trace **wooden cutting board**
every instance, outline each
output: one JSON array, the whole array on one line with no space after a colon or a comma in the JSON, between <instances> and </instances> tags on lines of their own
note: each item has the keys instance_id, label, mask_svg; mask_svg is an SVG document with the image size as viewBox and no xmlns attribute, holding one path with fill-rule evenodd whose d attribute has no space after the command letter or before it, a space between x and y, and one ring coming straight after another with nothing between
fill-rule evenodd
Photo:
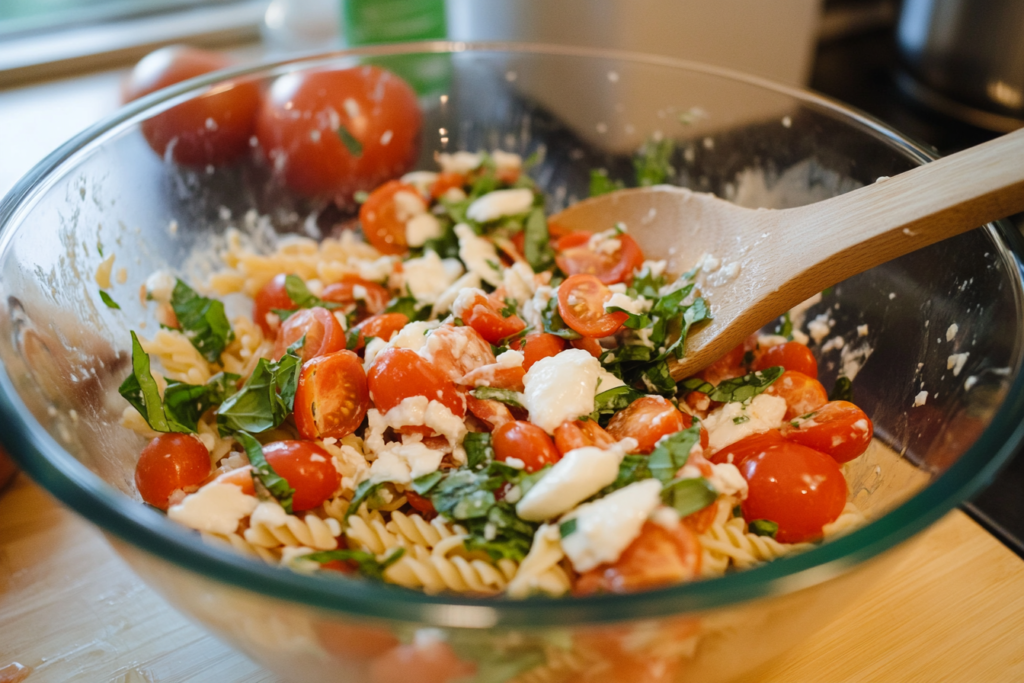
<instances>
[{"instance_id":1,"label":"wooden cutting board","mask_svg":"<svg viewBox=\"0 0 1024 683\"><path fill-rule=\"evenodd\" d=\"M179 615L134 575L92 526L61 506L22 474L0 498L0 682L4 668L14 662L34 668L26 683L88 682L145 683L272 683L279 680ZM813 638L737 683L774 683L892 681L942 681L999 683L1024 680L1024 563L960 511L952 512L925 534L895 573Z\"/></svg>"}]
</instances>

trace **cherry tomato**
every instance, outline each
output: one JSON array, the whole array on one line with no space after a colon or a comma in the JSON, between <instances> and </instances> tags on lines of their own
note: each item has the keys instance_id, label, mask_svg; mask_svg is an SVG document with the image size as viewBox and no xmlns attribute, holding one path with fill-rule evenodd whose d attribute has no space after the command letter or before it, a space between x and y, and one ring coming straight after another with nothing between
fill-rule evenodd
<instances>
[{"instance_id":1,"label":"cherry tomato","mask_svg":"<svg viewBox=\"0 0 1024 683\"><path fill-rule=\"evenodd\" d=\"M398 639L387 629L362 623L341 623L325 619L314 621L314 627L319 641L325 651L337 659L348 664L355 662L364 662L367 658L376 657L399 645Z\"/></svg>"},{"instance_id":2,"label":"cherry tomato","mask_svg":"<svg viewBox=\"0 0 1024 683\"><path fill-rule=\"evenodd\" d=\"M477 669L476 664L463 661L457 656L448 643L440 640L430 640L429 642L418 644L399 645L376 659L370 665L370 683L453 683L461 679L469 679L475 676Z\"/></svg>"},{"instance_id":3,"label":"cherry tomato","mask_svg":"<svg viewBox=\"0 0 1024 683\"><path fill-rule=\"evenodd\" d=\"M611 298L611 292L596 276L588 274L576 274L566 279L558 288L558 311L565 323L572 329L585 337L601 338L615 333L628 318L628 314L622 312L606 313L604 309L604 303Z\"/></svg>"},{"instance_id":4,"label":"cherry tomato","mask_svg":"<svg viewBox=\"0 0 1024 683\"><path fill-rule=\"evenodd\" d=\"M845 401L831 401L814 411L784 424L781 429L782 437L830 455L839 463L850 461L863 453L870 443L873 435L873 423L860 407Z\"/></svg>"},{"instance_id":5,"label":"cherry tomato","mask_svg":"<svg viewBox=\"0 0 1024 683\"><path fill-rule=\"evenodd\" d=\"M605 349L594 339L589 337L580 337L582 338L572 340L569 342L572 347L577 349L584 350L592 356L599 359Z\"/></svg>"},{"instance_id":6,"label":"cherry tomato","mask_svg":"<svg viewBox=\"0 0 1024 683\"><path fill-rule=\"evenodd\" d=\"M400 348L388 348L381 352L374 361L367 376L368 385L370 396L376 408L384 413L396 406L406 398L416 396L425 396L430 400L437 400L447 407L458 417L465 417L465 402L453 383L436 368L410 349Z\"/></svg>"},{"instance_id":7,"label":"cherry tomato","mask_svg":"<svg viewBox=\"0 0 1024 683\"><path fill-rule=\"evenodd\" d=\"M436 199L442 197L449 189L461 189L465 186L467 181L466 177L462 174L454 172L443 172L438 174L437 178L431 186L429 191L431 196Z\"/></svg>"},{"instance_id":8,"label":"cherry tomato","mask_svg":"<svg viewBox=\"0 0 1024 683\"><path fill-rule=\"evenodd\" d=\"M526 421L513 421L496 428L491 436L496 460L505 461L510 458L516 458L522 461L527 472L535 472L548 465L552 465L560 460L562 455L556 448L551 438L539 427Z\"/></svg>"},{"instance_id":9,"label":"cherry tomato","mask_svg":"<svg viewBox=\"0 0 1024 683\"><path fill-rule=\"evenodd\" d=\"M696 535L681 522L670 530L658 524L648 521L643 524L640 535L629 545L616 562L599 566L580 575L573 590L574 595L587 595L599 592L626 593L693 580L699 576L701 563L701 547Z\"/></svg>"},{"instance_id":10,"label":"cherry tomato","mask_svg":"<svg viewBox=\"0 0 1024 683\"><path fill-rule=\"evenodd\" d=\"M607 448L617 441L594 420L580 421L565 421L555 429L554 436L555 444L559 452L563 455L574 449L590 446L595 446L601 448Z\"/></svg>"},{"instance_id":11,"label":"cherry tomato","mask_svg":"<svg viewBox=\"0 0 1024 683\"><path fill-rule=\"evenodd\" d=\"M263 452L267 461L276 473L285 479L294 490L292 509L297 512L312 509L322 504L337 490L341 482L341 476L333 464L331 455L321 447L309 441L286 440L269 443L263 446Z\"/></svg>"},{"instance_id":12,"label":"cherry tomato","mask_svg":"<svg viewBox=\"0 0 1024 683\"><path fill-rule=\"evenodd\" d=\"M178 489L188 492L194 491L210 475L211 467L209 451L199 439L189 434L167 433L155 437L142 451L136 466L135 475L136 487L145 502L160 509L167 509L170 495Z\"/></svg>"},{"instance_id":13,"label":"cherry tomato","mask_svg":"<svg viewBox=\"0 0 1024 683\"><path fill-rule=\"evenodd\" d=\"M822 384L816 380L802 373L787 370L771 385L765 390L765 394L781 397L786 401L787 407L784 419L789 420L817 409L824 405L828 402L828 395Z\"/></svg>"},{"instance_id":14,"label":"cherry tomato","mask_svg":"<svg viewBox=\"0 0 1024 683\"><path fill-rule=\"evenodd\" d=\"M275 310L297 310L297 306L288 295L285 288L287 274L282 273L275 276L264 285L255 296L253 318L260 327L266 337L270 337L278 327L277 320L272 327L267 316Z\"/></svg>"},{"instance_id":15,"label":"cherry tomato","mask_svg":"<svg viewBox=\"0 0 1024 683\"><path fill-rule=\"evenodd\" d=\"M492 344L496 344L500 341L525 329L527 324L516 314L514 305L509 312L506 303L481 293L477 293L470 296L460 296L453 307L452 313L478 332L483 338Z\"/></svg>"},{"instance_id":16,"label":"cherry tomato","mask_svg":"<svg viewBox=\"0 0 1024 683\"><path fill-rule=\"evenodd\" d=\"M325 286L320 296L321 300L343 304L357 303L361 310L370 315L378 314L383 311L391 297L389 291L381 285L352 275L344 275L341 281Z\"/></svg>"},{"instance_id":17,"label":"cherry tomato","mask_svg":"<svg viewBox=\"0 0 1024 683\"><path fill-rule=\"evenodd\" d=\"M470 395L466 395L466 403L468 411L484 423L484 427L489 431L507 423L511 422L515 419L506 405L498 401L486 399L478 399Z\"/></svg>"},{"instance_id":18,"label":"cherry tomato","mask_svg":"<svg viewBox=\"0 0 1024 683\"><path fill-rule=\"evenodd\" d=\"M591 235L587 233L571 233L558 241L556 245L556 262L559 268L568 275L587 274L595 276L605 285L631 281L633 272L643 264L644 257L640 248L629 234L622 234L615 238L620 241L620 248L612 253L599 252L587 246Z\"/></svg>"},{"instance_id":19,"label":"cherry tomato","mask_svg":"<svg viewBox=\"0 0 1024 683\"><path fill-rule=\"evenodd\" d=\"M257 118L256 134L275 171L289 187L301 194L346 201L358 190L370 191L388 179L399 176L411 167L418 153L422 115L418 107L415 93L400 77L374 66L365 65L347 69L296 72L279 77L271 87Z\"/></svg>"},{"instance_id":20,"label":"cherry tomato","mask_svg":"<svg viewBox=\"0 0 1024 683\"><path fill-rule=\"evenodd\" d=\"M607 431L614 439L619 440L629 437L636 439L639 444L635 452L647 454L653 451L658 440L665 436L684 430L692 426L692 417L681 412L665 398L654 396L646 396L636 400L624 409L613 415L607 426ZM701 440L706 446L706 430L701 428Z\"/></svg>"},{"instance_id":21,"label":"cherry tomato","mask_svg":"<svg viewBox=\"0 0 1024 683\"><path fill-rule=\"evenodd\" d=\"M433 366L442 372L453 382L461 383L466 375L476 369L493 364L496 360L489 343L485 340L471 327L445 324L432 331L427 339L427 354Z\"/></svg>"},{"instance_id":22,"label":"cherry tomato","mask_svg":"<svg viewBox=\"0 0 1024 683\"><path fill-rule=\"evenodd\" d=\"M362 348L367 338L373 337L389 341L393 335L399 331L409 323L408 317L401 313L382 313L370 317L355 326L359 333L356 349Z\"/></svg>"},{"instance_id":23,"label":"cherry tomato","mask_svg":"<svg viewBox=\"0 0 1024 683\"><path fill-rule=\"evenodd\" d=\"M565 340L555 335L541 332L534 332L526 335L521 339L514 340L511 344L511 348L522 351L524 355L523 369L527 372L538 361L544 358L554 356L566 348Z\"/></svg>"},{"instance_id":24,"label":"cherry tomato","mask_svg":"<svg viewBox=\"0 0 1024 683\"><path fill-rule=\"evenodd\" d=\"M793 442L783 440L778 444L768 446L763 451L744 460L738 468L749 485L748 497L742 503L743 517L749 521L761 519L773 521L778 524L777 540L784 543L796 543L821 538L823 526L836 520L845 506L847 495L847 484L838 464L828 455Z\"/></svg>"},{"instance_id":25,"label":"cherry tomato","mask_svg":"<svg viewBox=\"0 0 1024 683\"><path fill-rule=\"evenodd\" d=\"M367 240L380 252L386 254L401 254L407 250L406 230L405 226L409 216L405 216L400 204L395 198L400 192L415 198L408 201L419 201L425 211L426 205L414 187L393 179L374 190L360 208L359 217L363 232Z\"/></svg>"},{"instance_id":26,"label":"cherry tomato","mask_svg":"<svg viewBox=\"0 0 1024 683\"><path fill-rule=\"evenodd\" d=\"M296 426L303 439L313 440L331 437L339 439L354 432L361 423L369 407L369 396L366 377L360 358L350 351L342 350L316 357L304 364L299 377L294 404L294 414Z\"/></svg>"},{"instance_id":27,"label":"cherry tomato","mask_svg":"<svg viewBox=\"0 0 1024 683\"><path fill-rule=\"evenodd\" d=\"M238 486L244 494L254 496L256 495L255 488L252 477L252 468L250 464L224 473L215 478L212 483L225 484L232 484Z\"/></svg>"},{"instance_id":28,"label":"cherry tomato","mask_svg":"<svg viewBox=\"0 0 1024 683\"><path fill-rule=\"evenodd\" d=\"M751 369L755 371L759 371L775 366L782 366L788 371L800 372L812 378L818 378L818 367L817 362L813 354L807 346L798 342L790 341L767 349L760 354Z\"/></svg>"},{"instance_id":29,"label":"cherry tomato","mask_svg":"<svg viewBox=\"0 0 1024 683\"><path fill-rule=\"evenodd\" d=\"M207 94L195 97L141 123L141 131L152 149L163 158L168 151L175 162L190 165L224 164L236 158L248 149L260 103L259 85L251 81L220 83ZM222 54L185 46L169 46L150 53L135 66L124 89L124 98L126 102L179 82L230 66L232 61Z\"/></svg>"},{"instance_id":30,"label":"cherry tomato","mask_svg":"<svg viewBox=\"0 0 1024 683\"><path fill-rule=\"evenodd\" d=\"M275 341L274 358L279 359L283 356L287 348L305 336L305 341L301 350L301 360L305 362L315 357L342 350L346 347L345 333L336 317L329 311L319 306L295 312L282 324Z\"/></svg>"},{"instance_id":31,"label":"cherry tomato","mask_svg":"<svg viewBox=\"0 0 1024 683\"><path fill-rule=\"evenodd\" d=\"M739 467L749 458L764 452L768 449L779 445L785 442L778 430L772 429L765 432L754 434L733 443L709 455L709 459L716 464L729 463Z\"/></svg>"},{"instance_id":32,"label":"cherry tomato","mask_svg":"<svg viewBox=\"0 0 1024 683\"><path fill-rule=\"evenodd\" d=\"M437 515L436 510L430 500L418 494L411 489L404 492L408 503L412 508L427 519L431 519Z\"/></svg>"},{"instance_id":33,"label":"cherry tomato","mask_svg":"<svg viewBox=\"0 0 1024 683\"><path fill-rule=\"evenodd\" d=\"M520 392L524 391L524 377L526 372L522 366L508 367L495 363L474 369L466 374L458 383L467 386L475 387L482 386L514 390Z\"/></svg>"}]
</instances>

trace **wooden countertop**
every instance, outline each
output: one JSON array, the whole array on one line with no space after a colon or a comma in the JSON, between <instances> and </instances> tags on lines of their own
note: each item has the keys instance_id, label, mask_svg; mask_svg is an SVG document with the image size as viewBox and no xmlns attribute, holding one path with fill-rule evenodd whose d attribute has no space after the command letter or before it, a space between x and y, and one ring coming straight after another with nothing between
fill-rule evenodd
<instances>
[{"instance_id":1,"label":"wooden countertop","mask_svg":"<svg viewBox=\"0 0 1024 683\"><path fill-rule=\"evenodd\" d=\"M4 667L14 662L34 668L26 683L109 681L119 683L273 683L279 679L186 620L145 585L114 552L94 527L64 508L22 474L0 498L0 682ZM1024 680L1024 563L962 513L955 510L924 535L895 573L813 638L737 683L774 683L890 681L942 681L999 683Z\"/></svg>"}]
</instances>

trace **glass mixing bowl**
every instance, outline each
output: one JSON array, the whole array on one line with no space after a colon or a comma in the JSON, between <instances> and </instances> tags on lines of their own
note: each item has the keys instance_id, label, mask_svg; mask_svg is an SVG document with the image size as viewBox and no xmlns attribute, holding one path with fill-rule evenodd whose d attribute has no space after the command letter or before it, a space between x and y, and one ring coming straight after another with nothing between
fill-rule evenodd
<instances>
[{"instance_id":1,"label":"glass mixing bowl","mask_svg":"<svg viewBox=\"0 0 1024 683\"><path fill-rule=\"evenodd\" d=\"M133 466L144 440L117 424L124 405L116 389L129 370L130 329L154 332L158 325L136 294L149 273L171 266L198 277L224 232L232 225L270 242L269 226L279 233L327 234L352 216L293 196L279 185L257 151L231 167L185 168L155 156L140 134L141 123L176 104L245 79L265 86L284 73L374 62L404 74L418 90L426 119L418 168L432 169L435 151L499 149L543 157L530 173L549 194L552 212L586 195L590 169L604 167L613 178L630 178L632 153L651 136L676 140L674 182L752 206L789 207L831 196L929 161L931 153L867 117L818 96L719 69L661 58L552 47L432 43L334 53L212 75L148 96L66 144L33 170L0 205L0 333L2 441L24 469L56 497L103 529L119 553L168 601L289 681L422 679L420 673L448 668L437 679L547 681L726 680L795 645L897 562L905 542L989 482L1022 439L1022 292L1019 238L1007 225L992 224L881 266L834 287L806 316L828 313L843 347L816 345L826 387L843 368L856 374L854 398L875 420L877 445L848 470L854 498L873 522L805 553L715 579L636 594L515 601L417 593L342 577L299 574L201 543L193 533L141 504L133 486ZM110 290L121 311L101 303L93 272L111 254L126 276ZM645 243L641 228L633 229L650 257L678 246Z\"/></svg>"}]
</instances>

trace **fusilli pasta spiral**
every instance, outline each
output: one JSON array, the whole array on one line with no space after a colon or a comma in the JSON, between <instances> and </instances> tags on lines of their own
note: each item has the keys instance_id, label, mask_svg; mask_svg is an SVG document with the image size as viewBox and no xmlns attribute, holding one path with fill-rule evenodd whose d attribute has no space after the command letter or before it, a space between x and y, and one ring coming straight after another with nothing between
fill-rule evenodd
<instances>
[{"instance_id":1,"label":"fusilli pasta spiral","mask_svg":"<svg viewBox=\"0 0 1024 683\"><path fill-rule=\"evenodd\" d=\"M542 525L535 534L531 549L520 565L517 574L508 585L508 596L515 598L526 597L532 593L541 592L555 596L562 595L568 592L571 586L569 578L559 565L565 556L561 546L559 533L556 526Z\"/></svg>"},{"instance_id":2,"label":"fusilli pasta spiral","mask_svg":"<svg viewBox=\"0 0 1024 683\"><path fill-rule=\"evenodd\" d=\"M745 520L740 517L735 517L723 523L715 522L699 539L705 554L704 559L709 559L709 565L714 568L720 567L722 557L727 557L735 567L741 569L797 552L805 551L813 547L811 543L788 544L781 543L768 536L760 536L748 532Z\"/></svg>"},{"instance_id":3,"label":"fusilli pasta spiral","mask_svg":"<svg viewBox=\"0 0 1024 683\"><path fill-rule=\"evenodd\" d=\"M824 526L823 531L824 538L827 539L843 535L852 531L867 523L867 516L852 502L847 502L840 516L833 522Z\"/></svg>"},{"instance_id":4,"label":"fusilli pasta spiral","mask_svg":"<svg viewBox=\"0 0 1024 683\"><path fill-rule=\"evenodd\" d=\"M265 501L260 503L250 517L250 527L243 532L244 540L254 546L265 548L275 548L281 546L302 546L319 550L331 550L337 548L337 536L341 536L341 524L333 518L322 519L314 514L308 514L303 518L286 514L279 504L273 501Z\"/></svg>"}]
</instances>

